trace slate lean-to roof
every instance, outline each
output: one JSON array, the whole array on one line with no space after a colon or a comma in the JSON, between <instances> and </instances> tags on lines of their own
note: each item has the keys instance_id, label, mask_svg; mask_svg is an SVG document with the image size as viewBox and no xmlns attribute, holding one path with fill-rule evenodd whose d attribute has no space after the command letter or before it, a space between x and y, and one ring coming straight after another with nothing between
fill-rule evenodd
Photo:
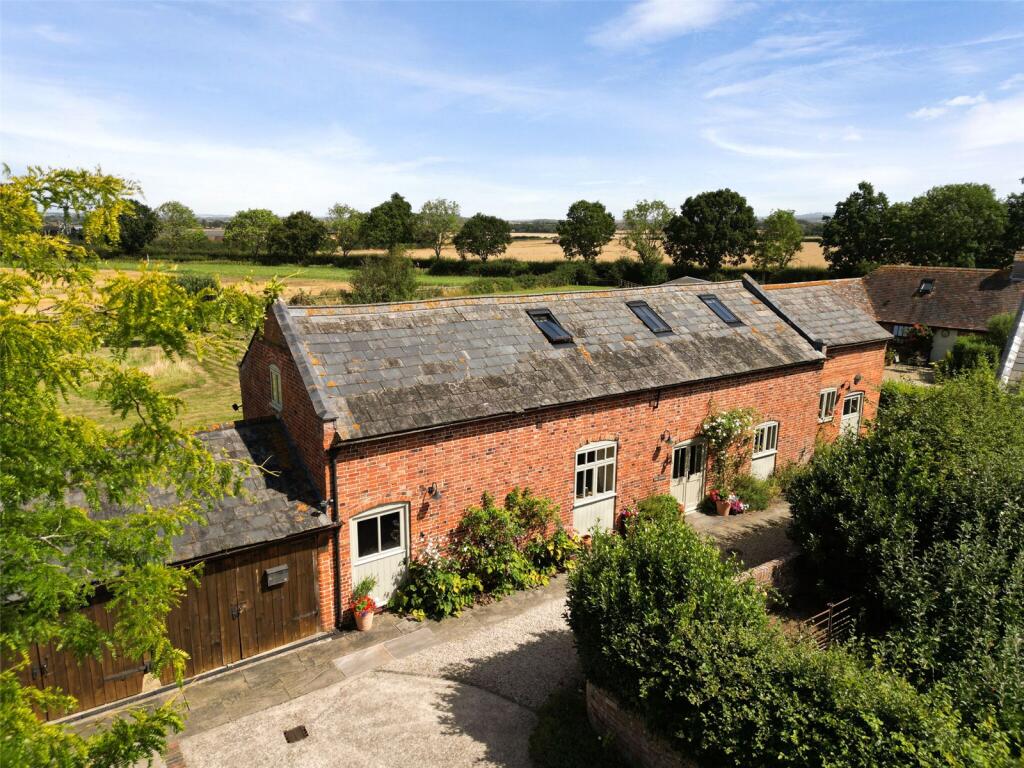
<instances>
[{"instance_id":1,"label":"slate lean-to roof","mask_svg":"<svg viewBox=\"0 0 1024 768\"><path fill-rule=\"evenodd\" d=\"M241 494L218 500L212 509L206 511L207 525L190 525L173 542L173 562L181 562L201 558L220 552L277 540L329 525L329 516L320 513L319 502L308 475L294 451L280 422L272 419L250 422L236 422L233 426L196 434L216 458L243 462L248 465ZM172 493L156 490L151 495L151 503L157 507L174 503ZM107 517L129 514L133 511L108 507L102 514Z\"/></svg>"},{"instance_id":2,"label":"slate lean-to roof","mask_svg":"<svg viewBox=\"0 0 1024 768\"><path fill-rule=\"evenodd\" d=\"M871 315L866 295L859 279L780 284L764 286L769 299L781 307L791 318L814 338L823 340L828 347L835 347L885 341L891 339L891 334L879 325Z\"/></svg>"},{"instance_id":3,"label":"slate lean-to roof","mask_svg":"<svg viewBox=\"0 0 1024 768\"><path fill-rule=\"evenodd\" d=\"M927 326L963 330L985 331L989 318L1002 313L1015 313L1024 296L1024 281L1011 281L1010 269L994 270L935 267L881 266L862 278L877 320L881 322L909 325L917 323ZM920 292L921 280L933 280L932 290L926 293Z\"/></svg>"},{"instance_id":4,"label":"slate lean-to roof","mask_svg":"<svg viewBox=\"0 0 1024 768\"><path fill-rule=\"evenodd\" d=\"M819 361L824 357L802 335L739 281L522 296L495 296L357 306L291 307L277 301L273 309L319 415L335 423L339 441L367 438L751 372ZM549 343L526 310L547 308L574 339L568 344ZM627 305L627 301L643 300L671 326L672 333L654 335ZM699 297L710 292L718 296L743 324L727 326Z\"/></svg>"}]
</instances>

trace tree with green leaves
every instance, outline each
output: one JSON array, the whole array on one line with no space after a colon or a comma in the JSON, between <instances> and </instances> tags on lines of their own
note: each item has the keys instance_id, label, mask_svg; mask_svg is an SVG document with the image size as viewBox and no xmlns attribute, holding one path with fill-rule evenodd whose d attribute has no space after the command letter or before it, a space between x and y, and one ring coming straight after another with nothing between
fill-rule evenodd
<instances>
[{"instance_id":1,"label":"tree with green leaves","mask_svg":"<svg viewBox=\"0 0 1024 768\"><path fill-rule=\"evenodd\" d=\"M383 256L370 256L365 259L363 265L353 278L350 299L352 303L363 304L402 301L415 299L417 285L414 265L411 260L393 251Z\"/></svg>"},{"instance_id":2,"label":"tree with green leaves","mask_svg":"<svg viewBox=\"0 0 1024 768\"><path fill-rule=\"evenodd\" d=\"M290 263L304 264L323 247L327 238L327 226L307 211L298 211L290 214L271 227L268 237L268 246L265 253L264 261L271 264Z\"/></svg>"},{"instance_id":3,"label":"tree with green leaves","mask_svg":"<svg viewBox=\"0 0 1024 768\"><path fill-rule=\"evenodd\" d=\"M778 273L787 267L800 249L803 238L803 229L791 210L775 210L766 217L761 225L754 251L753 264L756 269L767 275Z\"/></svg>"},{"instance_id":4,"label":"tree with green leaves","mask_svg":"<svg viewBox=\"0 0 1024 768\"><path fill-rule=\"evenodd\" d=\"M130 200L125 212L119 215L120 245L122 252L134 256L142 253L148 245L156 239L160 228L160 221L155 211L148 206L136 200Z\"/></svg>"},{"instance_id":5,"label":"tree with green leaves","mask_svg":"<svg viewBox=\"0 0 1024 768\"><path fill-rule=\"evenodd\" d=\"M461 229L453 238L453 243L462 259L466 259L467 254L473 254L485 262L489 257L501 255L512 241L510 223L498 217L478 213L465 221Z\"/></svg>"},{"instance_id":6,"label":"tree with green leaves","mask_svg":"<svg viewBox=\"0 0 1024 768\"><path fill-rule=\"evenodd\" d=\"M253 261L261 261L269 246L270 232L281 220L269 209L249 209L237 212L228 222L225 228L224 239L226 244L243 252Z\"/></svg>"},{"instance_id":7,"label":"tree with green leaves","mask_svg":"<svg viewBox=\"0 0 1024 768\"><path fill-rule=\"evenodd\" d=\"M206 239L199 222L193 211L188 206L176 201L168 201L157 207L156 212L160 222L158 241L173 255L178 255L198 246L205 244Z\"/></svg>"},{"instance_id":8,"label":"tree with green leaves","mask_svg":"<svg viewBox=\"0 0 1024 768\"><path fill-rule=\"evenodd\" d=\"M615 218L601 202L578 200L569 207L566 219L559 221L556 230L559 240L559 244L563 251L566 259L571 261L578 257L587 262L595 263L604 245L611 241L615 233Z\"/></svg>"},{"instance_id":9,"label":"tree with green leaves","mask_svg":"<svg viewBox=\"0 0 1024 768\"><path fill-rule=\"evenodd\" d=\"M354 208L345 204L337 203L329 209L326 223L328 232L334 239L336 246L341 250L343 257L347 257L360 243L360 235L366 215Z\"/></svg>"},{"instance_id":10,"label":"tree with green leaves","mask_svg":"<svg viewBox=\"0 0 1024 768\"><path fill-rule=\"evenodd\" d=\"M787 492L793 514L791 537L802 546L812 574L831 595L851 595L861 614L857 633L873 643L874 655L925 689L941 684L969 724L982 724L994 718L1011 737L1018 757L1024 747L1024 433L1024 394L1005 391L984 366L945 380L935 387L884 388L878 416L865 436L817 449L808 467L795 478Z\"/></svg>"},{"instance_id":11,"label":"tree with green leaves","mask_svg":"<svg viewBox=\"0 0 1024 768\"><path fill-rule=\"evenodd\" d=\"M853 274L865 272L872 265L884 264L890 260L890 243L889 228L890 208L887 196L881 192L876 193L872 184L863 180L858 185L857 189L844 200L837 203L833 216L825 218L822 237L824 257L829 264L829 269L838 274Z\"/></svg>"},{"instance_id":12,"label":"tree with green leaves","mask_svg":"<svg viewBox=\"0 0 1024 768\"><path fill-rule=\"evenodd\" d=\"M370 210L363 224L361 236L364 243L372 247L383 248L390 251L400 245L414 242L414 216L411 206L403 196L394 192L390 199Z\"/></svg>"},{"instance_id":13,"label":"tree with green leaves","mask_svg":"<svg viewBox=\"0 0 1024 768\"><path fill-rule=\"evenodd\" d=\"M1004 251L1009 254L1013 254L1018 251L1024 249L1024 193L1013 193L1008 195L1005 201L1007 212L1007 223L1004 235Z\"/></svg>"},{"instance_id":14,"label":"tree with green leaves","mask_svg":"<svg viewBox=\"0 0 1024 768\"><path fill-rule=\"evenodd\" d=\"M444 247L458 231L460 219L460 208L457 202L438 198L424 203L416 217L415 227L418 241L434 249L434 259L440 259Z\"/></svg>"},{"instance_id":15,"label":"tree with green leaves","mask_svg":"<svg viewBox=\"0 0 1024 768\"><path fill-rule=\"evenodd\" d=\"M641 200L623 214L625 233L622 239L624 245L634 251L642 264L649 269L661 265L664 259L663 243L665 234L665 229L673 215L671 209L661 200Z\"/></svg>"},{"instance_id":16,"label":"tree with green leaves","mask_svg":"<svg viewBox=\"0 0 1024 768\"><path fill-rule=\"evenodd\" d=\"M891 214L892 260L917 265L964 267L1002 267L1012 259L1012 253L1006 247L1004 238L1008 222L1007 206L996 197L994 190L987 184L963 183L935 187L905 203L894 204Z\"/></svg>"},{"instance_id":17,"label":"tree with green leaves","mask_svg":"<svg viewBox=\"0 0 1024 768\"><path fill-rule=\"evenodd\" d=\"M753 210L744 197L730 188L700 193L688 198L665 228L665 250L677 266L692 266L710 273L718 272L725 265L739 265L752 253L757 235L757 222Z\"/></svg>"},{"instance_id":18,"label":"tree with green leaves","mask_svg":"<svg viewBox=\"0 0 1024 768\"><path fill-rule=\"evenodd\" d=\"M7 766L130 766L164 747L167 733L182 728L182 715L172 704L138 710L84 733L40 720L33 709L63 712L74 702L62 692L19 683L32 643L50 644L83 658L109 652L131 659L150 658L156 673L171 669L180 681L186 658L167 638L166 617L195 576L195 569L169 567L172 538L201 519L208 506L238 486L233 466L216 461L197 438L177 426L182 402L157 390L150 376L126 362L129 348L155 345L170 357L221 353L240 328L257 328L269 298L229 287L191 296L167 271L149 270L100 282L96 278L94 245L118 243L121 216L130 210L129 197L139 191L133 183L100 172L33 169L0 183L0 263L9 269L0 271L0 505L0 592L4 597L0 647L4 662L0 677L0 764ZM73 211L84 221L84 243L44 234L41 199ZM67 397L85 391L123 419L117 427L107 427L66 409ZM102 588L113 626L98 626L82 611ZM178 500L155 508L150 493L164 488ZM119 516L105 514L111 505L132 512Z\"/></svg>"}]
</instances>

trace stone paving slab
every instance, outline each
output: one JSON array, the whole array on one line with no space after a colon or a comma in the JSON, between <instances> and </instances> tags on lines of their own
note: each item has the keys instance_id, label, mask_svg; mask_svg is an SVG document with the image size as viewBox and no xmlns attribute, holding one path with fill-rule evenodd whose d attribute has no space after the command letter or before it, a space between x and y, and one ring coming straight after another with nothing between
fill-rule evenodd
<instances>
[{"instance_id":1,"label":"stone paving slab","mask_svg":"<svg viewBox=\"0 0 1024 768\"><path fill-rule=\"evenodd\" d=\"M416 631L385 642L384 646L393 659L400 659L436 644L438 639L429 627L422 627Z\"/></svg>"},{"instance_id":2,"label":"stone paving slab","mask_svg":"<svg viewBox=\"0 0 1024 768\"><path fill-rule=\"evenodd\" d=\"M338 658L333 661L334 666L344 674L346 678L353 677L375 669L394 660L392 656L384 644L380 644Z\"/></svg>"}]
</instances>

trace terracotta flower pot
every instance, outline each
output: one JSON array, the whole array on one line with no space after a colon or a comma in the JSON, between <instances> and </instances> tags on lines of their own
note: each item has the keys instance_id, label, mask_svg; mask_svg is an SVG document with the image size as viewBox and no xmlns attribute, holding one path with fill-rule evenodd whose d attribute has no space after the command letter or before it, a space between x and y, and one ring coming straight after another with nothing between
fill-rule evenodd
<instances>
[{"instance_id":1,"label":"terracotta flower pot","mask_svg":"<svg viewBox=\"0 0 1024 768\"><path fill-rule=\"evenodd\" d=\"M592 546L592 535L586 534L581 537L581 543L584 549L589 550Z\"/></svg>"},{"instance_id":2,"label":"terracotta flower pot","mask_svg":"<svg viewBox=\"0 0 1024 768\"><path fill-rule=\"evenodd\" d=\"M357 630L362 631L369 631L372 627L374 616L374 611L370 610L360 612L355 612L354 614Z\"/></svg>"},{"instance_id":3,"label":"terracotta flower pot","mask_svg":"<svg viewBox=\"0 0 1024 768\"><path fill-rule=\"evenodd\" d=\"M720 500L715 502L716 511L719 516L728 516L730 513L731 505L728 500Z\"/></svg>"}]
</instances>

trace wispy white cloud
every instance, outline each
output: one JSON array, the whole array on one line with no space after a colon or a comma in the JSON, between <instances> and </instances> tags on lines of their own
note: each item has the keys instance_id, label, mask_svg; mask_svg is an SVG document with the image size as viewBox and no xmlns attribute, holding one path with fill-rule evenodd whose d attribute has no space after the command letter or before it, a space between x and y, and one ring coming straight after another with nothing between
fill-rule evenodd
<instances>
[{"instance_id":1,"label":"wispy white cloud","mask_svg":"<svg viewBox=\"0 0 1024 768\"><path fill-rule=\"evenodd\" d=\"M1010 90L1019 87L1024 86L1024 73L1017 73L1003 81L999 86L999 90Z\"/></svg>"},{"instance_id":2,"label":"wispy white cloud","mask_svg":"<svg viewBox=\"0 0 1024 768\"><path fill-rule=\"evenodd\" d=\"M836 156L835 154L773 145L750 144L728 140L719 135L718 131L714 129L705 129L701 134L705 139L718 148L741 155L771 159L786 160L801 160L822 159Z\"/></svg>"},{"instance_id":3,"label":"wispy white cloud","mask_svg":"<svg viewBox=\"0 0 1024 768\"><path fill-rule=\"evenodd\" d=\"M1024 93L1000 101L984 102L971 107L957 130L965 148L975 150L1024 143Z\"/></svg>"},{"instance_id":4,"label":"wispy white cloud","mask_svg":"<svg viewBox=\"0 0 1024 768\"><path fill-rule=\"evenodd\" d=\"M70 45L78 42L78 37L67 31L59 29L50 24L39 24L32 27L32 32L38 37L48 42L59 45Z\"/></svg>"},{"instance_id":5,"label":"wispy white cloud","mask_svg":"<svg viewBox=\"0 0 1024 768\"><path fill-rule=\"evenodd\" d=\"M742 3L725 0L642 0L627 9L625 13L608 21L589 35L588 40L591 44L611 50L620 50L660 42L711 26L746 9Z\"/></svg>"},{"instance_id":6,"label":"wispy white cloud","mask_svg":"<svg viewBox=\"0 0 1024 768\"><path fill-rule=\"evenodd\" d=\"M969 95L962 95L950 98L937 105L929 107L923 107L910 113L910 117L917 119L929 120L933 120L961 107L968 107L986 103L987 99L983 92L973 96Z\"/></svg>"},{"instance_id":7,"label":"wispy white cloud","mask_svg":"<svg viewBox=\"0 0 1024 768\"><path fill-rule=\"evenodd\" d=\"M284 17L291 21L303 24L311 24L317 20L317 15L316 10L313 4L308 2L284 2L279 7L281 12Z\"/></svg>"}]
</instances>

